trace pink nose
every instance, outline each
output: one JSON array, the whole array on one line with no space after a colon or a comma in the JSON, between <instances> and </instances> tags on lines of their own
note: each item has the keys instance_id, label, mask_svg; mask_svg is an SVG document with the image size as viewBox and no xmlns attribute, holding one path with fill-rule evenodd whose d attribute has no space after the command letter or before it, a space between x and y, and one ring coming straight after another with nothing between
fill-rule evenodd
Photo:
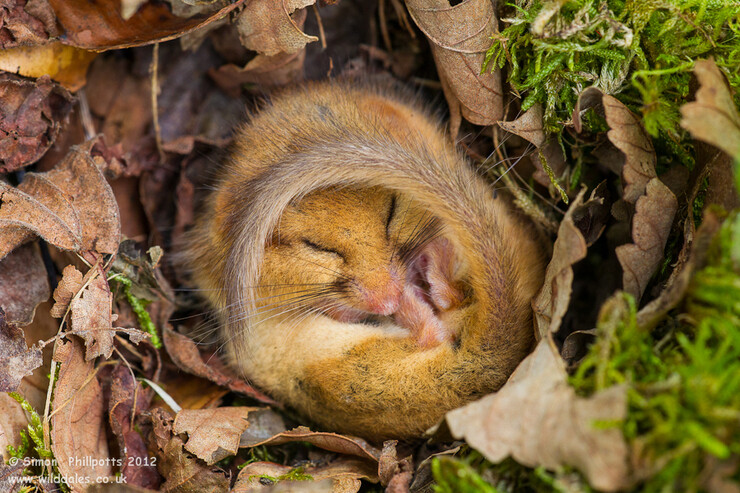
<instances>
[{"instance_id":1,"label":"pink nose","mask_svg":"<svg viewBox=\"0 0 740 493\"><path fill-rule=\"evenodd\" d=\"M372 313L380 315L390 315L394 313L398 310L400 304L403 291L403 284L394 269L391 269L388 273L386 278L379 282L372 283L372 285L365 285L363 291L364 309Z\"/></svg>"}]
</instances>

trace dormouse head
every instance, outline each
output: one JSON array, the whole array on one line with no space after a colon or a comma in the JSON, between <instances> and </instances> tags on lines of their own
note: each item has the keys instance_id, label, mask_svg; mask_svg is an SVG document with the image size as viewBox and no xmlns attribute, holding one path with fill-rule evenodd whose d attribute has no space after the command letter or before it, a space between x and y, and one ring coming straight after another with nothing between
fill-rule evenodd
<instances>
[{"instance_id":1,"label":"dormouse head","mask_svg":"<svg viewBox=\"0 0 740 493\"><path fill-rule=\"evenodd\" d=\"M391 191L377 187L369 188L337 188L333 187L312 192L287 208L275 228L270 242L267 246L261 272L258 306L271 305L320 312L342 321L356 322L375 315L391 315L399 308L407 272L405 258L409 256L409 232L400 225L410 222L417 214L409 214L407 203ZM425 226L417 217L419 230Z\"/></svg>"}]
</instances>

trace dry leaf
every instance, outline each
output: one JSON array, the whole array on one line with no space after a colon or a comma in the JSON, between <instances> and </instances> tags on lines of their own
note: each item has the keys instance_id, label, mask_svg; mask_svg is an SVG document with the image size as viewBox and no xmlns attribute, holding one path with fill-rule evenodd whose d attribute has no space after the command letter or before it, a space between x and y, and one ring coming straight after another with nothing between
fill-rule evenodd
<instances>
[{"instance_id":1,"label":"dry leaf","mask_svg":"<svg viewBox=\"0 0 740 493\"><path fill-rule=\"evenodd\" d=\"M496 393L448 413L446 421L454 437L465 441L495 464L510 456L525 466L554 469L567 465L575 467L582 472L593 487L607 491L615 491L627 486L628 468L627 458L628 450L620 428L615 426L607 428L598 426L598 422L615 422L626 417L626 393L624 387L613 387L588 398L578 397L568 383L564 365L549 337L540 341L535 351L522 362L505 386Z\"/></svg>"},{"instance_id":2,"label":"dry leaf","mask_svg":"<svg viewBox=\"0 0 740 493\"><path fill-rule=\"evenodd\" d=\"M0 456L6 464L10 457L7 446L10 445L17 448L21 443L21 439L20 432L26 430L28 423L25 412L19 403L9 395L4 392L0 394ZM2 483L2 476L0 476L0 486Z\"/></svg>"},{"instance_id":3,"label":"dry leaf","mask_svg":"<svg viewBox=\"0 0 740 493\"><path fill-rule=\"evenodd\" d=\"M408 493L410 484L413 477L413 467L410 456L402 459L398 459L397 448L398 440L390 440L383 443L383 447L378 465L378 474L381 485L386 486L386 492L393 493Z\"/></svg>"},{"instance_id":4,"label":"dry leaf","mask_svg":"<svg viewBox=\"0 0 740 493\"><path fill-rule=\"evenodd\" d=\"M67 310L72 299L82 287L83 283L83 274L73 265L67 265L62 272L62 278L54 291L53 296L55 303L50 312L51 316L55 318L61 318Z\"/></svg>"},{"instance_id":5,"label":"dry leaf","mask_svg":"<svg viewBox=\"0 0 740 493\"><path fill-rule=\"evenodd\" d=\"M490 48L492 35L497 31L497 17L492 0L464 0L451 7L449 0L406 0L407 7L416 24L429 39L437 68L452 115L450 127L454 137L457 133L460 115L472 123L480 125L492 125L503 118L503 103L500 71L480 73L486 51Z\"/></svg>"},{"instance_id":6,"label":"dry leaf","mask_svg":"<svg viewBox=\"0 0 740 493\"><path fill-rule=\"evenodd\" d=\"M681 106L681 113L682 117L681 126L690 132L693 137L706 142L722 150L735 159L740 159L740 116L731 95L725 78L713 60L700 60L695 63L694 72L699 82L700 87L696 94L696 101Z\"/></svg>"},{"instance_id":7,"label":"dry leaf","mask_svg":"<svg viewBox=\"0 0 740 493\"><path fill-rule=\"evenodd\" d=\"M71 318L71 327L75 334L84 339L86 350L86 361L102 356L107 359L112 355L115 332L112 326L112 319L111 306L113 298L101 267L97 266L92 268L86 277L95 276L88 284L79 297L72 300L70 306Z\"/></svg>"},{"instance_id":8,"label":"dry leaf","mask_svg":"<svg viewBox=\"0 0 740 493\"><path fill-rule=\"evenodd\" d=\"M33 243L22 246L0 261L0 308L4 309L7 322L23 326L29 324L33 319L36 306L49 298L50 290L46 269L37 244Z\"/></svg>"},{"instance_id":9,"label":"dry leaf","mask_svg":"<svg viewBox=\"0 0 740 493\"><path fill-rule=\"evenodd\" d=\"M176 365L182 370L212 381L234 391L243 393L261 402L268 404L277 404L271 399L236 376L226 374L224 370L215 366L216 361L220 361L217 355L208 358L209 364L204 361L195 343L189 338L181 334L174 332L170 326L166 325L163 331L163 341L168 353Z\"/></svg>"},{"instance_id":10,"label":"dry leaf","mask_svg":"<svg viewBox=\"0 0 740 493\"><path fill-rule=\"evenodd\" d=\"M238 451L241 435L250 425L248 418L249 413L258 409L251 407L223 407L213 409L183 410L177 413L173 426L174 434L188 434L188 439L185 443L185 449L204 461L210 466L227 457L235 455Z\"/></svg>"},{"instance_id":11,"label":"dry leaf","mask_svg":"<svg viewBox=\"0 0 740 493\"><path fill-rule=\"evenodd\" d=\"M46 75L60 84L68 90L74 92L85 86L87 69L97 54L92 52L54 42L49 44L34 46L21 46L0 51L0 70L28 77L36 78Z\"/></svg>"},{"instance_id":12,"label":"dry leaf","mask_svg":"<svg viewBox=\"0 0 740 493\"><path fill-rule=\"evenodd\" d=\"M303 8L314 4L316 0L254 0L248 3L235 22L235 26L239 33L239 38L243 46L264 55L273 56L282 53L293 54L303 49L307 43L318 41L317 37L307 35L301 30L306 17L307 11Z\"/></svg>"},{"instance_id":13,"label":"dry leaf","mask_svg":"<svg viewBox=\"0 0 740 493\"><path fill-rule=\"evenodd\" d=\"M300 426L294 429L280 433L266 440L256 443L250 444L249 447L253 447L267 445L277 445L297 441L308 442L320 448L334 452L361 457L368 460L377 462L382 452L360 438L325 432L313 432L308 428L304 426Z\"/></svg>"},{"instance_id":14,"label":"dry leaf","mask_svg":"<svg viewBox=\"0 0 740 493\"><path fill-rule=\"evenodd\" d=\"M48 0L55 13L62 31L62 39L65 44L91 50L103 50L138 46L173 39L217 21L244 3L245 0L237 0L215 11L186 18L176 16L164 2L147 2L142 5L126 20L122 17L120 0L98 0L94 2L70 2L66 0Z\"/></svg>"},{"instance_id":15,"label":"dry leaf","mask_svg":"<svg viewBox=\"0 0 740 493\"><path fill-rule=\"evenodd\" d=\"M62 87L52 82L48 76L43 76L35 81L30 81L14 75L2 73L0 77L0 173L6 173L36 162L52 145L59 132L61 123L65 120L72 107L72 96Z\"/></svg>"},{"instance_id":16,"label":"dry leaf","mask_svg":"<svg viewBox=\"0 0 740 493\"><path fill-rule=\"evenodd\" d=\"M632 232L633 243L616 247L616 253L623 270L623 289L639 300L643 293L650 279L663 259L663 252L678 205L676 198L670 190L657 177L650 180L646 186L646 194L637 199L635 216L633 217Z\"/></svg>"},{"instance_id":17,"label":"dry leaf","mask_svg":"<svg viewBox=\"0 0 740 493\"><path fill-rule=\"evenodd\" d=\"M17 390L23 377L30 374L37 368L43 364L41 350L35 346L29 349L26 344L23 331L17 326L7 323L4 311L0 307L0 392L9 392Z\"/></svg>"},{"instance_id":18,"label":"dry leaf","mask_svg":"<svg viewBox=\"0 0 740 493\"><path fill-rule=\"evenodd\" d=\"M351 458L341 458L323 466L304 468L303 473L311 476L314 481L303 481L297 482L281 481L277 483L275 490L266 489L272 485L261 484L259 476L264 475L275 477L279 477L290 472L293 468L269 462L257 462L249 464L240 471L232 492L266 491L284 491L289 492L296 491L325 491L331 493L354 493L359 491L361 484L360 479L366 479L372 482L378 482L376 467L373 463ZM315 483L330 480L329 487ZM308 488L303 490L303 485Z\"/></svg>"},{"instance_id":19,"label":"dry leaf","mask_svg":"<svg viewBox=\"0 0 740 493\"><path fill-rule=\"evenodd\" d=\"M246 83L256 84L261 88L277 87L295 83L303 79L303 69L306 51L300 51L292 54L280 54L272 56L258 55L249 62L242 68L232 64L225 65L209 73L219 87L232 96L237 96L241 91L242 85Z\"/></svg>"},{"instance_id":20,"label":"dry leaf","mask_svg":"<svg viewBox=\"0 0 740 493\"><path fill-rule=\"evenodd\" d=\"M69 336L69 341L58 343L54 353L54 359L61 364L52 402L51 433L52 449L59 471L63 476L89 478L94 482L97 478L111 477L113 473L110 461L105 425L104 397L91 361L85 361L83 354L83 345L73 336ZM85 484L75 484L75 491L84 491Z\"/></svg>"},{"instance_id":21,"label":"dry leaf","mask_svg":"<svg viewBox=\"0 0 740 493\"><path fill-rule=\"evenodd\" d=\"M156 490L161 482L161 478L154 463L149 459L150 455L144 439L138 430L134 416L138 416L148 408L152 393L144 390L139 382L135 381L131 370L120 362L114 370L111 377L111 393L108 416L111 429L117 438L122 462L121 473L126 479L126 484Z\"/></svg>"},{"instance_id":22,"label":"dry leaf","mask_svg":"<svg viewBox=\"0 0 740 493\"><path fill-rule=\"evenodd\" d=\"M46 1L30 0L5 0L0 11L0 49L6 49L21 45L32 45L45 43L50 37L55 37L59 34L56 24L56 19L53 11Z\"/></svg>"},{"instance_id":23,"label":"dry leaf","mask_svg":"<svg viewBox=\"0 0 740 493\"><path fill-rule=\"evenodd\" d=\"M573 265L586 257L587 245L581 232L573 222L573 214L581 205L585 192L584 188L570 206L558 229L558 235L553 247L553 253L552 258L546 269L545 279L542 287L532 302L535 320L537 339L546 338L548 333L557 331L567 310L570 299L573 276Z\"/></svg>"},{"instance_id":24,"label":"dry leaf","mask_svg":"<svg viewBox=\"0 0 740 493\"><path fill-rule=\"evenodd\" d=\"M638 198L645 194L645 190L649 181L657 176L655 169L656 157L652 142L642 125L639 118L635 115L623 104L610 95L604 95L602 99L606 121L610 128L607 135L611 143L626 156L622 173L625 182L622 199L634 204Z\"/></svg>"},{"instance_id":25,"label":"dry leaf","mask_svg":"<svg viewBox=\"0 0 740 493\"><path fill-rule=\"evenodd\" d=\"M212 491L217 492L229 490L229 480L219 468L207 467L197 460L188 455L183 449L183 442L179 437L172 434L172 418L167 412L160 408L152 410L152 418L154 430L151 436L153 444L157 451L157 464L159 472L166 479L158 491L171 492L193 492Z\"/></svg>"}]
</instances>

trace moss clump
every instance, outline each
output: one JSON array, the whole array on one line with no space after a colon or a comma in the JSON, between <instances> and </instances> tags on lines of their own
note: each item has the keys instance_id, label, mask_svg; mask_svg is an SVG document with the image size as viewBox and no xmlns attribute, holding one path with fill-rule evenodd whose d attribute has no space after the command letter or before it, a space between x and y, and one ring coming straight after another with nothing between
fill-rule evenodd
<instances>
[{"instance_id":1,"label":"moss clump","mask_svg":"<svg viewBox=\"0 0 740 493\"><path fill-rule=\"evenodd\" d=\"M687 100L692 69L696 59L713 57L728 77L730 84L736 91L740 90L740 7L735 0L573 0L567 1L516 0L507 4L511 15L503 14L502 22L508 27L495 36L483 69L507 68L509 84L523 97L521 110L525 111L536 103L543 103L545 129L560 136L564 123L569 122L578 95L586 87L595 86L615 96L633 110L641 114L646 129L655 138L658 152L669 154L690 167L693 161L689 140L678 125L680 118L679 107Z\"/></svg>"},{"instance_id":2,"label":"moss clump","mask_svg":"<svg viewBox=\"0 0 740 493\"><path fill-rule=\"evenodd\" d=\"M615 384L626 384L628 391L628 417L620 426L643 470L637 472L649 476L639 491L700 491L704 488L702 474L710 461L721 461L740 454L740 213L735 213L727 219L715 239L708 255L708 265L694 276L686 301L686 311L679 317L677 326L650 333L637 326L634 300L624 293L613 299L602 309L598 339L571 379L571 384L581 393L587 395Z\"/></svg>"}]
</instances>

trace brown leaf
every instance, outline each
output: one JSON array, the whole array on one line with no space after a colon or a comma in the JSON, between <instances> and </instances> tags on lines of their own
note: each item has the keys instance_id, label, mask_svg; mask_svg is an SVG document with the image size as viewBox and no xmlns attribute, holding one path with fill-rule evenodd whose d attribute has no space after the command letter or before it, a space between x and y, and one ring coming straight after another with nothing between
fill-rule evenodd
<instances>
[{"instance_id":1,"label":"brown leaf","mask_svg":"<svg viewBox=\"0 0 740 493\"><path fill-rule=\"evenodd\" d=\"M78 298L73 299L70 304L71 320L71 327L75 334L84 339L86 350L86 361L102 356L108 358L112 355L115 332L112 326L112 319L111 304L113 298L106 280L105 274L100 267L96 266L87 274L85 282L90 277L94 276Z\"/></svg>"},{"instance_id":2,"label":"brown leaf","mask_svg":"<svg viewBox=\"0 0 740 493\"><path fill-rule=\"evenodd\" d=\"M390 493L408 493L410 484L413 476L413 468L410 456L402 459L398 459L397 448L398 440L390 440L383 443L383 448L379 459L378 470L379 479L382 485L386 487L386 491Z\"/></svg>"},{"instance_id":3,"label":"brown leaf","mask_svg":"<svg viewBox=\"0 0 740 493\"><path fill-rule=\"evenodd\" d=\"M567 310L570 299L573 276L573 265L586 257L587 245L581 232L573 222L573 213L581 207L585 192L584 188L571 204L559 227L557 239L554 244L552 258L546 269L545 280L541 289L532 302L535 319L536 329L535 333L538 339L545 338L548 333L557 331Z\"/></svg>"},{"instance_id":4,"label":"brown leaf","mask_svg":"<svg viewBox=\"0 0 740 493\"><path fill-rule=\"evenodd\" d=\"M185 443L185 449L204 461L210 466L227 457L236 455L239 447L240 437L250 425L248 415L259 408L245 407L221 407L223 408L189 410L185 409L177 413L173 426L174 434L188 434L188 439Z\"/></svg>"},{"instance_id":5,"label":"brown leaf","mask_svg":"<svg viewBox=\"0 0 740 493\"><path fill-rule=\"evenodd\" d=\"M241 68L232 64L225 65L209 72L214 81L225 91L232 96L237 96L241 91L241 86L246 83L256 84L261 87L278 87L298 82L303 79L303 69L306 51L300 51L292 54L279 54L272 56L258 55L247 63L245 67Z\"/></svg>"},{"instance_id":6,"label":"brown leaf","mask_svg":"<svg viewBox=\"0 0 740 493\"><path fill-rule=\"evenodd\" d=\"M97 478L110 477L113 473L110 461L104 418L104 397L92 361L85 361L83 354L83 345L73 336L69 336L69 340L58 344L55 350L54 359L61 364L52 402L51 431L51 446L59 471L63 476L92 478L93 483Z\"/></svg>"},{"instance_id":7,"label":"brown leaf","mask_svg":"<svg viewBox=\"0 0 740 493\"><path fill-rule=\"evenodd\" d=\"M219 468L207 467L197 460L188 455L183 449L183 442L179 437L172 434L172 417L160 407L152 411L152 417L154 428L152 439L156 448L158 461L157 465L160 473L166 479L159 491L194 492L212 491L217 492L229 490L229 480Z\"/></svg>"},{"instance_id":8,"label":"brown leaf","mask_svg":"<svg viewBox=\"0 0 740 493\"><path fill-rule=\"evenodd\" d=\"M44 43L51 37L55 37L59 34L54 13L46 0L5 0L0 11L0 49L6 49L20 45L32 45Z\"/></svg>"},{"instance_id":9,"label":"brown leaf","mask_svg":"<svg viewBox=\"0 0 740 493\"><path fill-rule=\"evenodd\" d=\"M212 381L234 391L243 393L261 402L268 404L276 404L273 400L249 385L243 380L237 377L226 373L226 368L221 369L215 366L218 355L208 358L208 365L202 357L195 343L189 338L181 334L174 332L170 326L166 325L163 331L163 341L168 353L176 365L182 370Z\"/></svg>"},{"instance_id":10,"label":"brown leaf","mask_svg":"<svg viewBox=\"0 0 740 493\"><path fill-rule=\"evenodd\" d=\"M5 312L7 321L22 326L29 324L33 319L36 306L49 298L50 290L46 269L42 260L38 245L32 243L22 246L0 261L0 306Z\"/></svg>"},{"instance_id":11,"label":"brown leaf","mask_svg":"<svg viewBox=\"0 0 740 493\"><path fill-rule=\"evenodd\" d=\"M50 78L44 75L34 82L14 75L3 73L0 77L0 173L6 173L36 162L52 145L59 132L61 123L71 111L73 98L64 88L52 82Z\"/></svg>"},{"instance_id":12,"label":"brown leaf","mask_svg":"<svg viewBox=\"0 0 740 493\"><path fill-rule=\"evenodd\" d=\"M135 425L135 417L148 409L151 392L145 391L139 382L134 381L131 370L123 364L118 364L112 373L111 396L109 402L109 422L112 430L118 441L122 462L121 473L126 479L126 484L133 485L156 490L162 481L155 464L150 461L146 443Z\"/></svg>"},{"instance_id":13,"label":"brown leaf","mask_svg":"<svg viewBox=\"0 0 740 493\"><path fill-rule=\"evenodd\" d=\"M492 35L497 31L497 18L492 0L464 0L451 7L449 0L407 0L406 4L413 19L429 40L441 82L454 120L455 113L477 125L492 125L503 118L503 103L500 71L480 73L486 53L490 47ZM451 121L452 136L457 134L456 125Z\"/></svg>"},{"instance_id":14,"label":"brown leaf","mask_svg":"<svg viewBox=\"0 0 740 493\"><path fill-rule=\"evenodd\" d=\"M307 11L303 8L315 4L315 0L281 0L275 1L259 0L249 2L235 21L235 25L239 33L239 38L243 46L264 55L273 56L282 53L292 54L302 50L307 43L318 41L317 37L307 35L301 30L306 17Z\"/></svg>"},{"instance_id":15,"label":"brown leaf","mask_svg":"<svg viewBox=\"0 0 740 493\"><path fill-rule=\"evenodd\" d=\"M41 350L35 346L29 349L26 344L23 331L15 325L7 323L4 311L0 307L0 392L11 392L17 389L23 376L30 374L43 363Z\"/></svg>"},{"instance_id":16,"label":"brown leaf","mask_svg":"<svg viewBox=\"0 0 740 493\"><path fill-rule=\"evenodd\" d=\"M604 428L597 426L597 422L621 420L626 417L626 393L624 387L613 387L588 398L578 397L568 383L565 367L549 337L540 341L535 351L522 362L505 386L496 393L448 413L446 421L454 437L465 441L495 464L510 456L523 465L553 469L568 465L575 467L583 473L594 488L607 491L614 491L627 486L628 467L627 458L628 449L619 427Z\"/></svg>"},{"instance_id":17,"label":"brown leaf","mask_svg":"<svg viewBox=\"0 0 740 493\"><path fill-rule=\"evenodd\" d=\"M650 180L646 186L646 194L637 199L635 216L633 217L632 232L633 243L616 247L616 253L623 270L623 289L639 300L643 293L650 279L663 259L663 252L678 205L676 198L670 190L657 177Z\"/></svg>"},{"instance_id":18,"label":"brown leaf","mask_svg":"<svg viewBox=\"0 0 740 493\"><path fill-rule=\"evenodd\" d=\"M28 423L25 412L19 403L9 395L4 392L0 394L0 456L5 464L9 460L8 445L10 445L17 448L21 443L21 439L20 432L26 430ZM0 477L0 486L2 483L2 477Z\"/></svg>"},{"instance_id":19,"label":"brown leaf","mask_svg":"<svg viewBox=\"0 0 740 493\"><path fill-rule=\"evenodd\" d=\"M68 90L74 92L85 86L87 70L96 53L65 45L58 42L54 42L49 44L37 46L21 46L0 51L0 70L28 77L36 78L46 75L60 84Z\"/></svg>"},{"instance_id":20,"label":"brown leaf","mask_svg":"<svg viewBox=\"0 0 740 493\"><path fill-rule=\"evenodd\" d=\"M640 196L644 195L646 187L649 181L657 176L655 169L656 157L652 142L642 125L639 118L635 115L623 104L610 95L604 95L602 99L606 120L610 128L607 135L611 143L626 156L622 173L624 180L623 200L634 204Z\"/></svg>"},{"instance_id":21,"label":"brown leaf","mask_svg":"<svg viewBox=\"0 0 740 493\"><path fill-rule=\"evenodd\" d=\"M722 150L735 159L740 159L740 117L724 76L713 60L699 60L695 62L694 72L699 82L700 87L696 94L696 101L681 106L681 113L682 117L681 126L690 132L693 137L706 142Z\"/></svg>"},{"instance_id":22,"label":"brown leaf","mask_svg":"<svg viewBox=\"0 0 740 493\"><path fill-rule=\"evenodd\" d=\"M82 3L63 0L48 0L56 14L65 44L91 50L102 50L138 46L173 39L217 21L244 3L244 0L237 0L213 12L204 13L187 18L177 17L164 2L146 2L128 19L124 21L120 11L120 0L103 0Z\"/></svg>"},{"instance_id":23,"label":"brown leaf","mask_svg":"<svg viewBox=\"0 0 740 493\"><path fill-rule=\"evenodd\" d=\"M53 296L55 303L50 312L51 316L55 318L61 318L67 310L72 299L82 287L83 283L83 274L73 265L67 265L62 272L62 278L54 291Z\"/></svg>"},{"instance_id":24,"label":"brown leaf","mask_svg":"<svg viewBox=\"0 0 740 493\"><path fill-rule=\"evenodd\" d=\"M257 443L253 443L248 446L253 447L267 445L277 445L297 441L308 442L320 448L334 452L361 457L368 460L377 462L381 456L381 451L372 446L364 440L360 438L325 432L313 432L308 428L304 426L300 426L294 429L280 433L266 440Z\"/></svg>"},{"instance_id":25,"label":"brown leaf","mask_svg":"<svg viewBox=\"0 0 740 493\"><path fill-rule=\"evenodd\" d=\"M266 491L282 491L289 492L298 491L340 493L354 493L360 490L361 484L360 479L366 479L372 482L378 482L376 467L373 463L352 458L340 458L326 465L304 468L303 473L311 476L313 481L292 482L288 481L279 481L274 489L266 489L272 485L264 485L260 483L260 476L265 475L277 478L290 472L293 468L269 462L255 462L246 466L240 471L232 492Z\"/></svg>"}]
</instances>

